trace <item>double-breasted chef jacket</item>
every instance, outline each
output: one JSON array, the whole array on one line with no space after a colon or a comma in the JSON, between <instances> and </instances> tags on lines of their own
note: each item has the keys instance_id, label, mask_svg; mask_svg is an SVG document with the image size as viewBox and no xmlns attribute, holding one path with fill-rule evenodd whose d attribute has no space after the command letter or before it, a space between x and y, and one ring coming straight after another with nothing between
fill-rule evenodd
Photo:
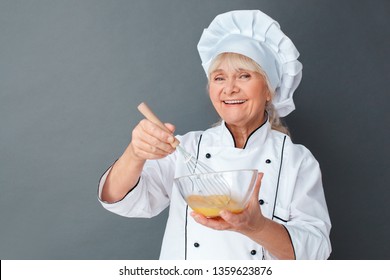
<instances>
[{"instance_id":1,"label":"double-breasted chef jacket","mask_svg":"<svg viewBox=\"0 0 390 280\"><path fill-rule=\"evenodd\" d=\"M264 174L259 195L259 206L264 216L283 225L290 236L296 259L327 259L332 251L329 237L331 225L324 194L319 164L308 149L303 146L292 143L290 137L280 132L271 129L271 124L267 121L250 135L243 149L235 148L234 138L222 120L220 125L204 131L195 131L177 137L183 148L216 171L243 169L257 169ZM160 255L160 259L276 259L267 250L247 237L237 232L213 230L197 223L190 215L192 210L183 199L174 183L174 178L189 174L185 162L180 153L177 151L163 159L147 161L137 185L120 201L113 203L107 203L100 200L100 195L110 168L100 178L98 194L99 200L106 209L120 215L128 217L153 217L169 206L169 213Z\"/></svg>"}]
</instances>

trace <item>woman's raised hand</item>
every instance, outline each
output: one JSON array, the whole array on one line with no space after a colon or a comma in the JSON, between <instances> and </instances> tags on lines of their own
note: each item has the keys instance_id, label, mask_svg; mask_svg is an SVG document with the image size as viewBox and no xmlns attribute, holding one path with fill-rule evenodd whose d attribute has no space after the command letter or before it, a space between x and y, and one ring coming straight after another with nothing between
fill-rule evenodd
<instances>
[{"instance_id":1,"label":"woman's raised hand","mask_svg":"<svg viewBox=\"0 0 390 280\"><path fill-rule=\"evenodd\" d=\"M164 124L166 129L161 128L160 126L146 119L142 119L139 123L132 131L132 139L130 145L133 153L139 160L158 159L162 158L172 153L175 149L172 145L175 141L173 134L175 127L174 125L167 123Z\"/></svg>"}]
</instances>

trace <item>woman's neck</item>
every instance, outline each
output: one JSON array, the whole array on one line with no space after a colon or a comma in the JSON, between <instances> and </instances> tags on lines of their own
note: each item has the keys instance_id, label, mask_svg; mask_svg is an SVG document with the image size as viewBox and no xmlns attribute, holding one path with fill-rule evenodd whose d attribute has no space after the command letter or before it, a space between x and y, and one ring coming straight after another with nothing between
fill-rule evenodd
<instances>
[{"instance_id":1,"label":"woman's neck","mask_svg":"<svg viewBox=\"0 0 390 280\"><path fill-rule=\"evenodd\" d=\"M228 129L232 135L233 139L234 139L236 149L237 148L244 148L246 143L247 143L248 137L257 129L264 124L265 121L267 117L265 114L262 119L252 125L244 126L234 125L226 123L225 124Z\"/></svg>"}]
</instances>

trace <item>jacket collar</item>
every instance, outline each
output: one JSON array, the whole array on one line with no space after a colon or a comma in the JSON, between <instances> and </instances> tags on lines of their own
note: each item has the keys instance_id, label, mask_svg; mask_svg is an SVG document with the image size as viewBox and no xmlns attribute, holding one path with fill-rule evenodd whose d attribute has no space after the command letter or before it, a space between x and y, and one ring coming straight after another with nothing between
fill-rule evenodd
<instances>
[{"instance_id":1,"label":"jacket collar","mask_svg":"<svg viewBox=\"0 0 390 280\"><path fill-rule=\"evenodd\" d=\"M263 124L261 125L255 130L250 134L245 144L243 149L249 148L260 145L264 144L268 134L271 129L271 124L270 126L268 115L267 116L267 117ZM220 126L221 138L221 142L223 146L225 146L236 147L234 139L232 134L228 128L227 127L225 121L222 121Z\"/></svg>"}]
</instances>

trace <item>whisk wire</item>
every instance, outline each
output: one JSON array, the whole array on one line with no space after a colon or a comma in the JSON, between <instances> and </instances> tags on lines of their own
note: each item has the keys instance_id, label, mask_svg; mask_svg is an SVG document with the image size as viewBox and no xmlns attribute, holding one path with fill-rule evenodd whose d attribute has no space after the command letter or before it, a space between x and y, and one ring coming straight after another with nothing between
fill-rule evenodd
<instances>
[{"instance_id":1,"label":"whisk wire","mask_svg":"<svg viewBox=\"0 0 390 280\"><path fill-rule=\"evenodd\" d=\"M178 151L182 154L188 170L192 174L208 174L201 177L201 179L198 178L195 183L198 187L198 191L206 195L226 195L229 191L229 185L225 178L220 174L216 172L211 168L194 157L181 147L181 146L177 146ZM212 186L212 188L209 187Z\"/></svg>"}]
</instances>

